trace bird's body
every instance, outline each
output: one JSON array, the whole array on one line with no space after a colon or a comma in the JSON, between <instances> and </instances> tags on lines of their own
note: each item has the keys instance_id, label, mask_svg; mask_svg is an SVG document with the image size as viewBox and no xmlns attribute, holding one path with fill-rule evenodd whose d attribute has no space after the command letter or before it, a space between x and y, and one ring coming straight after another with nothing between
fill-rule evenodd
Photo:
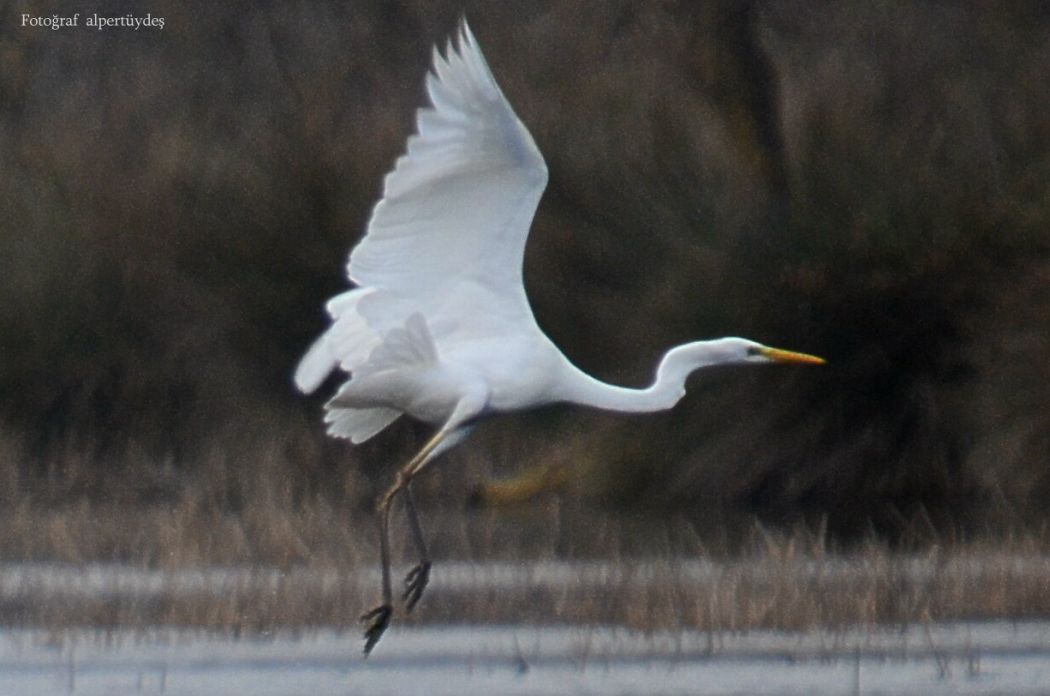
<instances>
[{"instance_id":1,"label":"bird's body","mask_svg":"<svg viewBox=\"0 0 1050 696\"><path fill-rule=\"evenodd\" d=\"M469 324L430 322L422 312L414 311L382 333L371 331L356 313L344 325L337 321L322 340L328 341L348 327L356 332L349 339L364 339L370 347L349 370L353 376L328 405L328 418L333 435L348 437L356 442L364 441L369 433L362 431L339 431L338 427L353 410L388 408L436 426L446 423L463 394L477 393L483 401L483 413L520 410L548 400L559 374L571 366L548 338L539 331L520 331L513 320L488 315L484 328ZM317 349L328 351L330 346L320 345Z\"/></svg>"},{"instance_id":2,"label":"bird's body","mask_svg":"<svg viewBox=\"0 0 1050 696\"><path fill-rule=\"evenodd\" d=\"M818 358L770 348L742 338L692 342L669 350L660 363L653 385L639 390L601 383L573 365L535 323L522 282L522 266L529 227L549 175L541 153L497 85L465 20L455 49L451 44L443 57L434 50L434 71L425 81L432 106L418 111L418 133L408 139L407 151L384 181L384 197L375 207L365 236L351 252L347 275L356 286L327 303L332 324L301 360L294 379L302 392L312 392L337 368L351 375L325 407L329 434L359 443L372 438L404 414L438 429L418 454L399 470L395 483L379 503L383 565L383 604L368 614L367 654L390 622L391 597L388 521L391 500L404 491L412 534L422 560L406 580L406 600L412 608L426 584L430 566L409 483L436 456L462 441L481 417L559 402L627 412L649 412L671 408L684 396L686 377L701 366L731 362L822 362Z\"/></svg>"}]
</instances>

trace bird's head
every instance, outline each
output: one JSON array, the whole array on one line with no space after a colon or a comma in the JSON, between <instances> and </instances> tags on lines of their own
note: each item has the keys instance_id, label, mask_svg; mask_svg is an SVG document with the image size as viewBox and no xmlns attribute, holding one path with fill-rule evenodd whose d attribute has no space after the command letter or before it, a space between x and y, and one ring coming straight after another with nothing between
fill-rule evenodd
<instances>
[{"instance_id":1,"label":"bird's head","mask_svg":"<svg viewBox=\"0 0 1050 696\"><path fill-rule=\"evenodd\" d=\"M772 362L783 363L824 364L826 360L812 355L770 347L751 340L740 338L724 338L695 344L701 347L708 364L755 363L767 363Z\"/></svg>"},{"instance_id":2,"label":"bird's head","mask_svg":"<svg viewBox=\"0 0 1050 696\"><path fill-rule=\"evenodd\" d=\"M670 350L664 357L658 369L657 384L674 385L675 389L669 392L674 400L668 402L673 406L685 392L684 387L685 380L694 370L716 365L747 363L779 363L824 364L824 359L811 355L774 348L747 339L732 337L705 341L700 341L684 344Z\"/></svg>"}]
</instances>

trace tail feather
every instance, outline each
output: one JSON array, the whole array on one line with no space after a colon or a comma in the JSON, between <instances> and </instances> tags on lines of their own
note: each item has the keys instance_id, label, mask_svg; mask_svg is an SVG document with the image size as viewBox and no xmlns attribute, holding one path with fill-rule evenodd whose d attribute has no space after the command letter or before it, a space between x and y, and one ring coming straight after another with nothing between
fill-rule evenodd
<instances>
[{"instance_id":1,"label":"tail feather","mask_svg":"<svg viewBox=\"0 0 1050 696\"><path fill-rule=\"evenodd\" d=\"M402 414L397 409L378 407L365 409L347 408L334 408L327 411L325 415L325 421L328 425L328 432L331 436L349 439L352 443L357 444L364 442L376 435L396 420Z\"/></svg>"}]
</instances>

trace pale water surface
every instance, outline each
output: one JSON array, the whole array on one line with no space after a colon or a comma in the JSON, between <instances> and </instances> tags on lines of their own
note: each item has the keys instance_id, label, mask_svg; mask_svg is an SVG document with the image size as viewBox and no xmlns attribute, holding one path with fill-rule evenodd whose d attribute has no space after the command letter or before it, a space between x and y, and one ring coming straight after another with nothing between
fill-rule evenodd
<instances>
[{"instance_id":1,"label":"pale water surface","mask_svg":"<svg viewBox=\"0 0 1050 696\"><path fill-rule=\"evenodd\" d=\"M615 628L491 626L392 627L370 659L361 658L359 635L323 631L246 639L161 628L134 632L10 630L0 632L0 694L181 694L253 694L261 696L352 694L869 694L1050 694L1050 622L989 622L892 629L800 633L750 632L745 634L681 632L646 635Z\"/></svg>"}]
</instances>

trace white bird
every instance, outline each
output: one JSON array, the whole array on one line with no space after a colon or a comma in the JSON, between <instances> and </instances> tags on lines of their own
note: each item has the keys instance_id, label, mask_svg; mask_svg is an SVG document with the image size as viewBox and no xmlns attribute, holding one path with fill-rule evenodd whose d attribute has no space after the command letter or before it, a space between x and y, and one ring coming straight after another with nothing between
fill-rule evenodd
<instances>
[{"instance_id":1,"label":"white bird","mask_svg":"<svg viewBox=\"0 0 1050 696\"><path fill-rule=\"evenodd\" d=\"M450 40L444 56L434 47L433 70L425 79L431 105L417 111L418 133L407 140L407 150L385 179L383 196L374 209L365 235L349 255L348 277L357 286L331 299L326 306L333 323L300 360L294 382L303 393L313 392L336 367L351 375L325 407L329 434L361 444L405 414L437 427L435 435L398 471L393 486L378 500L382 565L382 604L364 615L366 656L389 624L392 608L389 542L389 507L398 493L404 492L410 529L421 562L407 575L404 597L411 611L429 580L430 561L409 485L428 463L463 440L481 418L559 401L622 412L650 412L670 409L683 397L686 378L695 370L710 365L741 362L824 362L813 356L770 348L738 337L678 345L663 356L651 387L636 390L603 383L574 366L535 323L522 283L523 255L530 224L548 179L546 164L534 141L499 88L465 19L456 42Z\"/></svg>"}]
</instances>

